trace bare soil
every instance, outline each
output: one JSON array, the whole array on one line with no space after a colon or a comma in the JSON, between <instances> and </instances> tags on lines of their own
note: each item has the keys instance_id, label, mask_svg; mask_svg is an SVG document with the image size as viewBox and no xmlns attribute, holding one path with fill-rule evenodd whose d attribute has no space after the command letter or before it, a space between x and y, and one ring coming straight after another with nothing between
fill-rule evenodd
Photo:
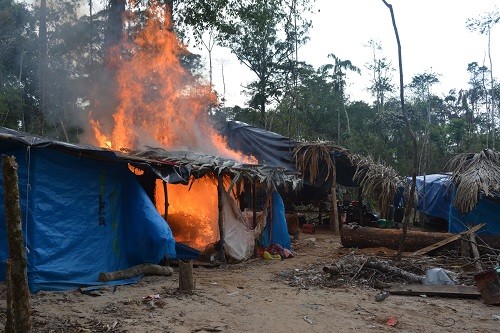
<instances>
[{"instance_id":1,"label":"bare soil","mask_svg":"<svg viewBox=\"0 0 500 333\"><path fill-rule=\"evenodd\" d=\"M335 286L324 284L325 274L318 268L331 263L352 250L343 248L338 240L327 231L310 235L301 234L301 239L294 244L295 258L272 261L254 259L244 263L214 268L197 267L193 270L197 289L192 296L178 293L178 271L171 277L146 277L134 285L108 287L85 294L78 291L64 292L40 292L32 296L32 306L35 332L238 332L427 332L500 332L500 306L487 306L479 299L466 299L391 295L380 303L374 300L379 291L363 284L346 283ZM0 284L0 331L3 332L6 311L5 284ZM390 250L382 249L365 250L366 255L388 256L393 254Z\"/></svg>"}]
</instances>

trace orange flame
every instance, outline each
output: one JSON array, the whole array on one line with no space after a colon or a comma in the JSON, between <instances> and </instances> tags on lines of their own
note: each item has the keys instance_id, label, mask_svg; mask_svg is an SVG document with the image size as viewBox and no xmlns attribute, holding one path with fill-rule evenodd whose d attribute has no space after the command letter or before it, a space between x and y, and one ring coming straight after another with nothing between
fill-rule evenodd
<instances>
[{"instance_id":1,"label":"orange flame","mask_svg":"<svg viewBox=\"0 0 500 333\"><path fill-rule=\"evenodd\" d=\"M217 103L216 96L209 85L194 76L182 66L178 56L188 53L184 46L180 44L172 30L169 15L160 5L149 7L147 20L132 42L127 43L111 53L117 83L117 106L109 120L113 123L106 123L104 119L95 119L89 114L89 122L94 134L94 143L100 146L117 150L124 148L134 150L141 149L144 145L161 147L169 149L186 150L229 158L248 163L256 163L254 157L247 157L228 148L227 143L211 126L208 118L210 107ZM169 206L167 220L177 241L182 242L201 250L208 244L214 242L219 238L218 229L218 216L216 186L211 180L198 179L190 188L184 185L168 185L168 200ZM162 180L156 182L155 204L160 213L165 214L165 199ZM137 27L137 23L129 22L128 26Z\"/></svg>"},{"instance_id":2,"label":"orange flame","mask_svg":"<svg viewBox=\"0 0 500 333\"><path fill-rule=\"evenodd\" d=\"M172 30L168 11L157 5L150 7L146 24L133 41L125 45L127 56L115 57L119 63L115 64L118 89L117 97L119 102L113 116L114 125L102 124L93 119L89 120L95 135L96 145L116 149L126 148L131 149L138 149L145 145L174 149L194 151L214 155L221 155L225 157L251 163L256 161L229 149L225 141L210 125L208 115L210 107L216 105L217 99L210 86L194 76L182 66L178 56L188 53L186 48L180 44ZM101 124L113 129L106 132Z\"/></svg>"},{"instance_id":3,"label":"orange flame","mask_svg":"<svg viewBox=\"0 0 500 333\"><path fill-rule=\"evenodd\" d=\"M199 250L203 250L208 244L213 243L219 239L218 226L218 212L217 189L215 182L207 176L194 181L191 186L167 184L168 206L168 212L167 221L174 235L176 241L184 243ZM156 184L155 199L157 208L161 214L165 215L165 199L162 180L157 180Z\"/></svg>"}]
</instances>

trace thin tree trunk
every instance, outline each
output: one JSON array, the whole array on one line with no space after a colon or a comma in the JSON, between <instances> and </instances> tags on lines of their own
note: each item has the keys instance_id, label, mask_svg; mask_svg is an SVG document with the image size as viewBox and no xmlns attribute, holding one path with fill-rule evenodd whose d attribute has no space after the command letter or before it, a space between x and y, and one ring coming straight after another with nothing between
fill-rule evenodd
<instances>
[{"instance_id":1,"label":"thin tree trunk","mask_svg":"<svg viewBox=\"0 0 500 333\"><path fill-rule=\"evenodd\" d=\"M330 230L334 230L334 235L336 236L340 235L340 231L339 218L337 202L337 197L336 193L337 193L336 170L336 165L333 166L332 175L331 196L332 196L331 201L332 207L330 219ZM320 221L320 225L321 223L323 221Z\"/></svg>"},{"instance_id":2,"label":"thin tree trunk","mask_svg":"<svg viewBox=\"0 0 500 333\"><path fill-rule=\"evenodd\" d=\"M12 260L8 259L6 262L6 314L5 333L16 333L15 327L15 323L14 304L13 305L14 299L12 281Z\"/></svg>"},{"instance_id":3,"label":"thin tree trunk","mask_svg":"<svg viewBox=\"0 0 500 333\"><path fill-rule=\"evenodd\" d=\"M402 62L402 58L401 45L392 5L385 0L381 1L389 8L398 48L399 71L400 91L400 98L401 108L407 132L411 139L413 144L413 162L411 174L412 174L412 181L408 200L405 209L403 224L403 232L401 238L399 250L395 259L400 260L404 251L404 247L407 235L411 212L414 206L414 197L416 182L416 174L418 166L418 146L416 137L411 127L408 115L405 108L404 93L403 67Z\"/></svg>"},{"instance_id":4,"label":"thin tree trunk","mask_svg":"<svg viewBox=\"0 0 500 333\"><path fill-rule=\"evenodd\" d=\"M27 265L26 255L22 232L21 213L19 198L18 177L17 171L18 167L15 158L3 155L3 162L4 200L8 234L9 252L12 264L10 278L11 285L7 288L12 288L12 301L15 319L15 332L20 332L27 333L32 332L32 322L30 304L30 298L27 275L26 271Z\"/></svg>"},{"instance_id":5,"label":"thin tree trunk","mask_svg":"<svg viewBox=\"0 0 500 333\"><path fill-rule=\"evenodd\" d=\"M39 133L43 135L44 133L44 116L46 112L47 96L47 79L48 57L47 23L46 20L46 0L41 0L40 4L39 19L39 32L38 41L39 63L38 61L39 69L38 75L39 91L39 100L38 117L36 117L35 123L31 124L34 129Z\"/></svg>"}]
</instances>

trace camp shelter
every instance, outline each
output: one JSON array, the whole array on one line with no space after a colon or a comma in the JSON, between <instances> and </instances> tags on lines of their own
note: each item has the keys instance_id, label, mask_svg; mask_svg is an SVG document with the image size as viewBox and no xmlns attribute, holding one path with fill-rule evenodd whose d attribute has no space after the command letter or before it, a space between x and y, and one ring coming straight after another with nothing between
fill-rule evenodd
<instances>
[{"instance_id":1,"label":"camp shelter","mask_svg":"<svg viewBox=\"0 0 500 333\"><path fill-rule=\"evenodd\" d=\"M295 176L276 168L270 168L262 165L246 166L231 160L186 152L169 152L159 148L136 152L118 152L86 145L76 145L38 137L0 127L0 150L3 154L15 156L18 164L20 199L25 246L27 250L27 269L29 286L32 291L45 290L63 290L97 284L98 273L120 270L142 263L157 263L166 258L172 259L189 257L192 249L176 242L171 229L155 205L155 197L158 183L181 184L193 186L193 180L209 175L216 179L230 179L227 189L237 186L239 178L246 176L271 188L276 188L285 182L297 185L299 181ZM235 227L225 227L225 236L236 244L242 239L237 237L245 230L248 244L251 233L252 252L254 243L254 234L260 234L259 229L247 227L234 223ZM8 256L6 228L2 227L0 231L0 261L4 262ZM234 202L221 192L220 197L231 203L221 205L223 209L231 211L234 207ZM5 215L1 204L0 224L5 225ZM0 264L0 279L5 279L5 266ZM250 251L247 247L237 253L247 257ZM259 225L260 231L265 227L265 221ZM3 203L3 181L0 191ZM163 207L169 207L166 199Z\"/></svg>"},{"instance_id":2,"label":"camp shelter","mask_svg":"<svg viewBox=\"0 0 500 333\"><path fill-rule=\"evenodd\" d=\"M362 201L362 196L371 196L376 198L380 211L386 213L401 180L392 168L375 163L368 157L352 154L348 150L329 142L299 142L270 131L236 121L229 121L221 127L220 132L227 140L230 147L246 154L254 156L260 163L281 167L292 172L301 172L304 182L300 192L291 192L285 199L296 203L313 202L330 202L332 189L336 189L337 185L358 188L358 194L355 200ZM330 216L331 223L335 213ZM360 211L363 206L359 205ZM336 177L331 177L332 173Z\"/></svg>"},{"instance_id":3,"label":"camp shelter","mask_svg":"<svg viewBox=\"0 0 500 333\"><path fill-rule=\"evenodd\" d=\"M455 233L461 232L472 226L482 223L487 224L477 233L481 235L500 235L500 222L497 217L500 213L500 198L495 196L490 198L482 193L477 194L478 198L477 203L469 212L463 212L454 204L457 194L457 189L453 183L451 174L433 174L417 177L416 188L418 196L418 201L417 210L429 216L439 218L446 221L448 232Z\"/></svg>"},{"instance_id":4,"label":"camp shelter","mask_svg":"<svg viewBox=\"0 0 500 333\"><path fill-rule=\"evenodd\" d=\"M158 263L165 257L175 257L175 243L170 229L158 212L137 179L129 169L129 165L133 164L145 167L148 163L107 150L89 146L69 144L33 136L0 127L0 150L2 154L16 157L18 172L23 234L27 256L28 281L31 291L72 289L82 286L97 284L98 274L127 268L142 263ZM0 186L1 205L0 220L0 260L3 264L8 256L7 238L5 224L3 180ZM0 266L0 279L5 279L5 264Z\"/></svg>"}]
</instances>

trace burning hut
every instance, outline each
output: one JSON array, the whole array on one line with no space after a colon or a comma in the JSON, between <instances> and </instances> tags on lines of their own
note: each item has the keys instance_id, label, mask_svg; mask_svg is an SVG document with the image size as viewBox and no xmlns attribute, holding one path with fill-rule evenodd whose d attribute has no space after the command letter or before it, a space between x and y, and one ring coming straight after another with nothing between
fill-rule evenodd
<instances>
[{"instance_id":1,"label":"burning hut","mask_svg":"<svg viewBox=\"0 0 500 333\"><path fill-rule=\"evenodd\" d=\"M256 165L244 165L233 160L155 149L132 153L125 153L84 145L75 145L34 136L0 127L0 148L2 153L15 156L18 164L20 199L25 246L27 250L27 269L29 285L32 291L73 289L81 286L98 284L98 273L120 270L143 263L157 263L166 258L177 259L176 244L184 242L199 249L218 240L227 256L237 260L243 260L253 253L254 240L265 226L267 219L259 219L256 213L249 219L244 219L233 199L242 179L249 178L266 189L272 189L285 183L297 183L295 176L279 169ZM8 256L6 228L0 228L0 260L5 261ZM5 267L0 264L0 278L5 279ZM206 208L215 206L215 213L209 217ZM0 224L5 225L5 214L0 212ZM164 219L172 219L172 229ZM192 196L191 202L185 202L183 198ZM0 193L3 198L3 184Z\"/></svg>"}]
</instances>

